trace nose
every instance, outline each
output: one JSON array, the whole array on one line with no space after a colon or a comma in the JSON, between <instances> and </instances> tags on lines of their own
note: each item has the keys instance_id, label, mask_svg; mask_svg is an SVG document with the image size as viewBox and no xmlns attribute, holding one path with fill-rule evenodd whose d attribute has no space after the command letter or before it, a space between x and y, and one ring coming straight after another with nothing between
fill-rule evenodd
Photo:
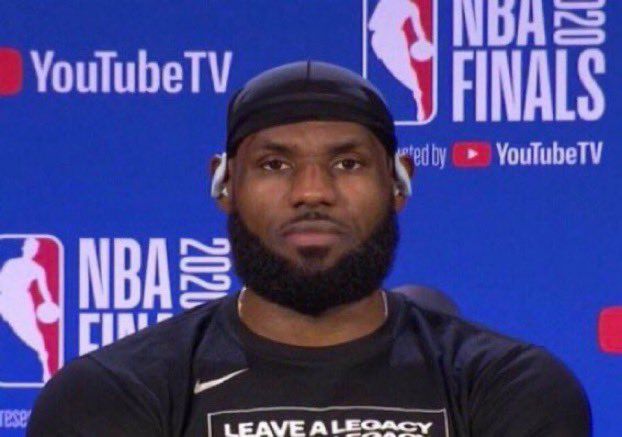
<instances>
[{"instance_id":1,"label":"nose","mask_svg":"<svg viewBox=\"0 0 622 437\"><path fill-rule=\"evenodd\" d=\"M334 178L330 171L319 164L315 163L307 163L299 166L295 171L293 175L290 196L292 205L296 207L304 205L310 206L331 205L335 203L336 197L336 190Z\"/></svg>"}]
</instances>

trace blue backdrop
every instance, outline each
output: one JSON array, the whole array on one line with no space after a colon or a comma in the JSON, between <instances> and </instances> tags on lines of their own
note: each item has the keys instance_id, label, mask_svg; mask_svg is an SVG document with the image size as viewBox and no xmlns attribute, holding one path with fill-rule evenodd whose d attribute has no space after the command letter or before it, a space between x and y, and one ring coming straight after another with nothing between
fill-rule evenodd
<instances>
[{"instance_id":1,"label":"blue backdrop","mask_svg":"<svg viewBox=\"0 0 622 437\"><path fill-rule=\"evenodd\" d=\"M207 165L210 157L224 148L226 104L231 94L253 75L283 62L316 58L339 64L369 77L386 96L396 118L401 152L413 155L417 162L413 197L400 218L402 235L397 261L386 285L425 284L444 290L459 304L465 317L515 337L547 347L573 370L587 390L593 409L596 436L622 436L622 311L622 197L620 193L622 153L617 134L622 98L620 77L622 40L616 21L622 12L620 2L600 0L488 0L203 0L102 2L26 0L0 3L0 267L13 259L27 264L21 248L30 237L39 242L34 262L43 268L52 298L63 311L58 322L35 322L33 311L45 287L36 281L12 292L27 299L0 302L0 435L23 435L28 415L42 383L45 364L52 373L67 361L148 324L239 287L229 261L224 219L208 195ZM0 271L0 289L17 282L6 270ZM48 355L44 365L38 358L41 337Z\"/></svg>"}]
</instances>

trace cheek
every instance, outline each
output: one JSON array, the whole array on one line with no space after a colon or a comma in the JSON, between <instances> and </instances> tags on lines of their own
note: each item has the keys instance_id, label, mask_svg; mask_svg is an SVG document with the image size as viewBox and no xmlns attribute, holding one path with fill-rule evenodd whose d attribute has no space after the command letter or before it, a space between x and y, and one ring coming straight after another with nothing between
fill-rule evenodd
<instances>
[{"instance_id":1,"label":"cheek","mask_svg":"<svg viewBox=\"0 0 622 437\"><path fill-rule=\"evenodd\" d=\"M356 232L359 239L364 239L368 237L372 231L385 217L392 201L392 189L390 185L380 182L376 179L365 179L352 184L352 182L340 184L340 191L348 221L356 225Z\"/></svg>"},{"instance_id":2,"label":"cheek","mask_svg":"<svg viewBox=\"0 0 622 437\"><path fill-rule=\"evenodd\" d=\"M275 224L279 222L279 213L282 209L283 195L285 191L283 187L273 182L253 180L250 178L240 178L234 186L233 204L236 211L250 230L260 237L265 238L267 234Z\"/></svg>"}]
</instances>

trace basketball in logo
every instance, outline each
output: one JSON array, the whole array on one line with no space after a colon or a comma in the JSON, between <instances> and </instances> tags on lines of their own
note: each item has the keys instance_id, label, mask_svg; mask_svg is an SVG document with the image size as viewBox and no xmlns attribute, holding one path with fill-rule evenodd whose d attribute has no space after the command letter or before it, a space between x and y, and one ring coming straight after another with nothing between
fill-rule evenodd
<instances>
[{"instance_id":1,"label":"basketball in logo","mask_svg":"<svg viewBox=\"0 0 622 437\"><path fill-rule=\"evenodd\" d=\"M62 366L63 356L63 247L59 240L52 236L35 234L25 235L18 234L6 235L0 234L0 346L4 356L12 359L0 362L0 387L29 388L42 386Z\"/></svg>"},{"instance_id":2,"label":"basketball in logo","mask_svg":"<svg viewBox=\"0 0 622 437\"><path fill-rule=\"evenodd\" d=\"M365 21L363 32L363 76L371 80L386 97L394 115L397 125L416 125L429 123L436 116L437 104L437 15L437 0L363 0L363 10Z\"/></svg>"}]
</instances>

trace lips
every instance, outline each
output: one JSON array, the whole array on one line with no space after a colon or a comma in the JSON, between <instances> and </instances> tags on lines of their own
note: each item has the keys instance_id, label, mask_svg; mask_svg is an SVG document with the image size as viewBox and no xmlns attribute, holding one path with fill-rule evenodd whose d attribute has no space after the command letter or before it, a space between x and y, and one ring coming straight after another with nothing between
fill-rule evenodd
<instances>
[{"instance_id":1,"label":"lips","mask_svg":"<svg viewBox=\"0 0 622 437\"><path fill-rule=\"evenodd\" d=\"M343 233L340 227L336 224L327 220L315 220L311 221L300 221L288 225L283 229L282 234L286 241L296 246L324 246L333 244L342 238Z\"/></svg>"}]
</instances>

